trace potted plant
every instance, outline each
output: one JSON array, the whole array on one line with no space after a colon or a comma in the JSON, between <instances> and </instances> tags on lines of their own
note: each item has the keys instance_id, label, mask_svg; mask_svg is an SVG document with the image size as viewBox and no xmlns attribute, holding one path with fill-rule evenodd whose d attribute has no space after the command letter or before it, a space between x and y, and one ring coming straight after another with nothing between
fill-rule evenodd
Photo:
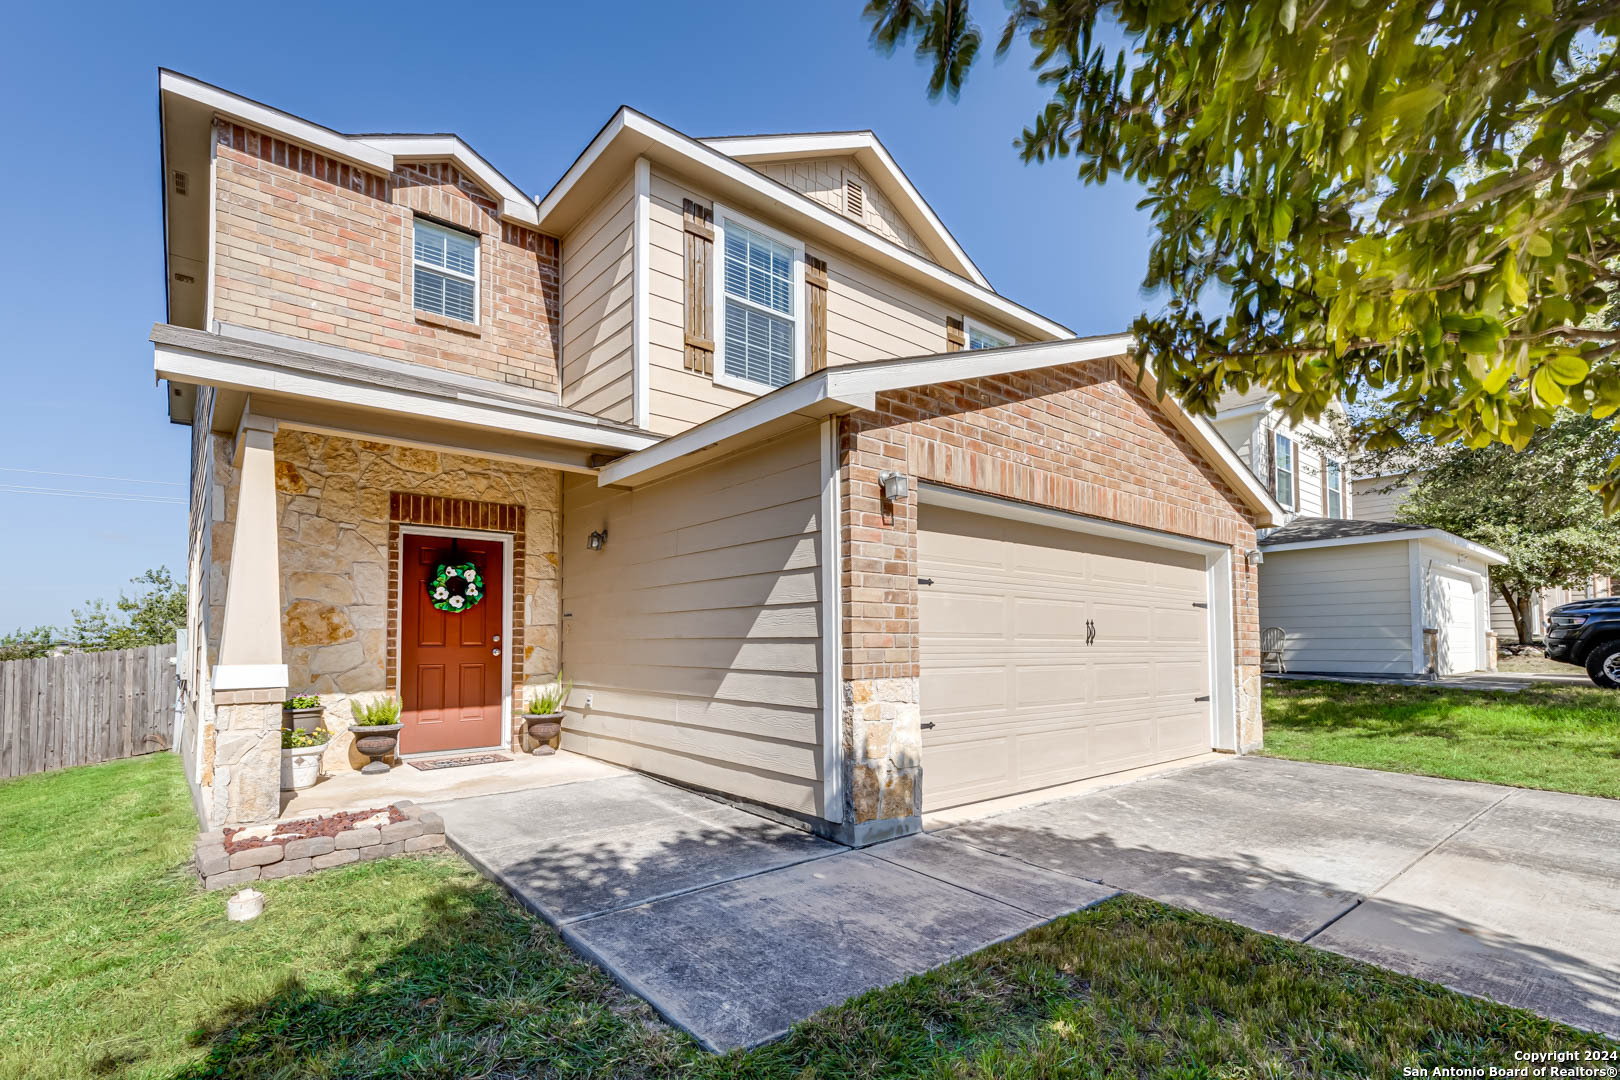
<instances>
[{"instance_id":1,"label":"potted plant","mask_svg":"<svg viewBox=\"0 0 1620 1080\"><path fill-rule=\"evenodd\" d=\"M315 695L300 695L292 698L284 703L284 728L309 732L323 728L322 720L324 711L319 697Z\"/></svg>"},{"instance_id":2,"label":"potted plant","mask_svg":"<svg viewBox=\"0 0 1620 1080\"><path fill-rule=\"evenodd\" d=\"M403 725L398 721L403 705L397 697L390 695L366 704L353 698L350 703L354 721L348 729L356 735L355 748L371 759L360 771L365 774L387 773L391 767L382 759L395 753L398 741L398 735Z\"/></svg>"},{"instance_id":3,"label":"potted plant","mask_svg":"<svg viewBox=\"0 0 1620 1080\"><path fill-rule=\"evenodd\" d=\"M523 717L529 736L538 743L532 753L537 756L552 755L556 750L550 742L561 734L561 721L564 715L563 709L572 687L571 681L564 681L560 671L558 681L542 688L529 702Z\"/></svg>"},{"instance_id":4,"label":"potted plant","mask_svg":"<svg viewBox=\"0 0 1620 1080\"><path fill-rule=\"evenodd\" d=\"M301 790L312 786L319 779L322 754L331 734L323 728L312 731L294 728L282 730L281 790Z\"/></svg>"}]
</instances>

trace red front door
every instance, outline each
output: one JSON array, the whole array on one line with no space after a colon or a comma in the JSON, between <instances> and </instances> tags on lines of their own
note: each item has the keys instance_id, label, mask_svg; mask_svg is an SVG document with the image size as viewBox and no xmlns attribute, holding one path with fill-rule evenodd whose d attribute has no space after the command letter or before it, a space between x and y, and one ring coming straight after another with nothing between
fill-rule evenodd
<instances>
[{"instance_id":1,"label":"red front door","mask_svg":"<svg viewBox=\"0 0 1620 1080\"><path fill-rule=\"evenodd\" d=\"M402 556L401 643L402 753L420 753L502 745L502 671L507 659L502 627L506 585L503 576L503 545L498 541L405 534ZM473 562L483 582L483 600L463 611L452 613L435 608L428 587L442 564L452 565Z\"/></svg>"}]
</instances>

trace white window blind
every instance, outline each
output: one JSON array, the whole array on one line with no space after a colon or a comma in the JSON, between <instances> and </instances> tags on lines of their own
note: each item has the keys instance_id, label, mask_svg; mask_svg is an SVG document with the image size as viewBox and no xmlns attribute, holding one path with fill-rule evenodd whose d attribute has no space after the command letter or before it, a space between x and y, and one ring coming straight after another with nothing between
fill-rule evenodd
<instances>
[{"instance_id":1,"label":"white window blind","mask_svg":"<svg viewBox=\"0 0 1620 1080\"><path fill-rule=\"evenodd\" d=\"M1333 461L1328 461L1325 468L1326 508L1328 518L1342 518L1344 514L1343 503L1342 470L1340 463Z\"/></svg>"},{"instance_id":2,"label":"white window blind","mask_svg":"<svg viewBox=\"0 0 1620 1080\"><path fill-rule=\"evenodd\" d=\"M476 237L422 220L415 220L413 235L413 301L415 309L469 322L477 322L477 274L479 241Z\"/></svg>"},{"instance_id":3,"label":"white window blind","mask_svg":"<svg viewBox=\"0 0 1620 1080\"><path fill-rule=\"evenodd\" d=\"M793 380L795 364L796 323L793 290L793 251L731 220L724 221L723 286L725 295L723 371L730 377L777 387Z\"/></svg>"},{"instance_id":4,"label":"white window blind","mask_svg":"<svg viewBox=\"0 0 1620 1080\"><path fill-rule=\"evenodd\" d=\"M1004 347L1013 343L1009 340L968 322L966 328L967 349L972 350Z\"/></svg>"},{"instance_id":5,"label":"white window blind","mask_svg":"<svg viewBox=\"0 0 1620 1080\"><path fill-rule=\"evenodd\" d=\"M1285 508L1293 509L1295 505L1294 491L1295 479L1293 442L1286 436L1278 432L1275 436L1274 463L1274 494L1279 503Z\"/></svg>"}]
</instances>

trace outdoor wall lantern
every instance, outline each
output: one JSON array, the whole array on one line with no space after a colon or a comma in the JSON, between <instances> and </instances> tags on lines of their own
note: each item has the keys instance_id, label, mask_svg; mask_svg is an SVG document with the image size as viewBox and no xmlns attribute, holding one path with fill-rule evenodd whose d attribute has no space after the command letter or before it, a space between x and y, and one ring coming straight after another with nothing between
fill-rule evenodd
<instances>
[{"instance_id":1,"label":"outdoor wall lantern","mask_svg":"<svg viewBox=\"0 0 1620 1080\"><path fill-rule=\"evenodd\" d=\"M1245 557L1246 562L1251 566L1257 566L1263 563L1264 559L1264 553L1260 548L1247 550Z\"/></svg>"},{"instance_id":2,"label":"outdoor wall lantern","mask_svg":"<svg viewBox=\"0 0 1620 1080\"><path fill-rule=\"evenodd\" d=\"M587 548L592 551L600 551L604 548L607 537L607 531L605 527L599 531L592 531L589 535L587 541Z\"/></svg>"},{"instance_id":3,"label":"outdoor wall lantern","mask_svg":"<svg viewBox=\"0 0 1620 1080\"><path fill-rule=\"evenodd\" d=\"M891 502L903 501L908 497L909 489L909 481L907 476L902 473L892 471L880 473L879 478L884 499Z\"/></svg>"}]
</instances>

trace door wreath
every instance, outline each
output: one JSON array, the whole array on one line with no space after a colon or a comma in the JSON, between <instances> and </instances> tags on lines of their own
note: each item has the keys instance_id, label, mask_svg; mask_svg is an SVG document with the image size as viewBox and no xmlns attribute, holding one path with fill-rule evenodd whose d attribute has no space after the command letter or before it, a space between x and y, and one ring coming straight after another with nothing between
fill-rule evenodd
<instances>
[{"instance_id":1,"label":"door wreath","mask_svg":"<svg viewBox=\"0 0 1620 1080\"><path fill-rule=\"evenodd\" d=\"M484 583L474 564L467 562L458 564L439 564L435 577L430 580L427 586L432 604L436 609L452 613L462 613L481 602L484 594Z\"/></svg>"}]
</instances>

